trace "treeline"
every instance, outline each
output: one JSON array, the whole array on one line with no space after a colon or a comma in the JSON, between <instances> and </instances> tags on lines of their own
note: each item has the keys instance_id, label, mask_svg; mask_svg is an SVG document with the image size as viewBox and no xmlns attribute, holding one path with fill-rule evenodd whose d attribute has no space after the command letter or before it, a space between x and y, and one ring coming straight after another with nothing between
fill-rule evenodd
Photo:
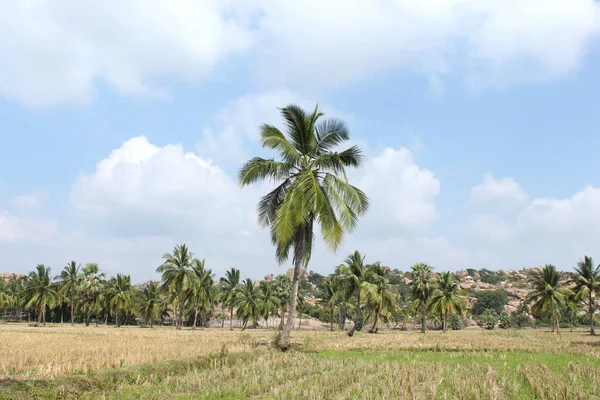
<instances>
[{"instance_id":1,"label":"treeline","mask_svg":"<svg viewBox=\"0 0 600 400\"><path fill-rule=\"evenodd\" d=\"M160 282L152 281L134 286L129 275L121 274L108 278L97 264L80 265L74 261L67 264L58 275L53 276L51 268L40 264L26 276L0 280L0 309L4 319L13 321L34 320L36 326L49 321L91 324L138 325L144 327L169 323L180 329L184 326L207 327L217 319L222 328L227 323L232 330L234 319L240 322L242 328L263 326L282 329L291 300L292 278L283 274L258 282L248 278L242 280L240 270L232 268L217 280L204 261L194 257L185 244L163 256L163 262L156 271L162 274ZM502 290L482 290L471 292L460 288L457 277L451 272L435 273L433 267L422 263L415 264L405 273L385 267L380 262L368 263L357 250L352 254L327 277L314 273L306 273L300 283L297 300L298 320L310 316L330 325L330 329L347 330L350 336L363 329L375 334L382 324L405 330L409 322L419 323L423 333L429 325L443 329L461 329L465 317L470 316L483 328L526 326L532 318L550 323L558 334L562 323L587 322L594 335L595 302L600 289L600 266L594 266L592 259L586 256L568 276L549 264L530 274L523 284L531 291L511 315L505 311L506 293ZM505 272L466 270L486 283L497 283L507 279ZM472 308L468 302L470 296L477 298Z\"/></svg>"}]
</instances>

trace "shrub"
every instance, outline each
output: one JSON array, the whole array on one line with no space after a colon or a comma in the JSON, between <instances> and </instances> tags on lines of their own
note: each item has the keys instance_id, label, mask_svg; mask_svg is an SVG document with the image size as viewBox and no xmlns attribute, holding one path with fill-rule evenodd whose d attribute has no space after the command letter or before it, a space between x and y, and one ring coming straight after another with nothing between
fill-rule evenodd
<instances>
[{"instance_id":1,"label":"shrub","mask_svg":"<svg viewBox=\"0 0 600 400\"><path fill-rule=\"evenodd\" d=\"M499 321L499 316L495 309L486 309L479 317L477 320L477 325L486 329L491 330L495 328Z\"/></svg>"},{"instance_id":2,"label":"shrub","mask_svg":"<svg viewBox=\"0 0 600 400\"><path fill-rule=\"evenodd\" d=\"M530 322L528 309L526 305L522 303L517 308L511 315L511 325L516 326L520 328L526 327Z\"/></svg>"},{"instance_id":3,"label":"shrub","mask_svg":"<svg viewBox=\"0 0 600 400\"><path fill-rule=\"evenodd\" d=\"M510 317L507 311L503 311L499 314L498 319L498 327L502 329L506 329L510 327L511 326L510 321Z\"/></svg>"},{"instance_id":4,"label":"shrub","mask_svg":"<svg viewBox=\"0 0 600 400\"><path fill-rule=\"evenodd\" d=\"M461 330L463 326L462 318L458 315L456 314L449 314L447 320L447 322L449 326L452 330Z\"/></svg>"}]
</instances>

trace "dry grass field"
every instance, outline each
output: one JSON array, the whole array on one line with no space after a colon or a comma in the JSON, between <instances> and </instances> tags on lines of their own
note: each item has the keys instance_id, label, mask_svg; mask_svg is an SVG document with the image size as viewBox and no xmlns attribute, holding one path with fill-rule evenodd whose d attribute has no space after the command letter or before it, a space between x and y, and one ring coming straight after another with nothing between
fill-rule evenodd
<instances>
[{"instance_id":1,"label":"dry grass field","mask_svg":"<svg viewBox=\"0 0 600 400\"><path fill-rule=\"evenodd\" d=\"M591 337L584 331L564 332L559 336L543 330L470 330L428 333L387 331L374 335L361 333L350 339L342 332L312 331L295 331L293 337L294 347L284 354L276 350L270 345L276 332L264 330L230 331L226 329L184 330L163 327L151 329L47 325L42 328L5 324L0 326L0 399L57 398L196 399L295 398L318 399L372 398L403 399L600 399L600 339Z\"/></svg>"}]
</instances>

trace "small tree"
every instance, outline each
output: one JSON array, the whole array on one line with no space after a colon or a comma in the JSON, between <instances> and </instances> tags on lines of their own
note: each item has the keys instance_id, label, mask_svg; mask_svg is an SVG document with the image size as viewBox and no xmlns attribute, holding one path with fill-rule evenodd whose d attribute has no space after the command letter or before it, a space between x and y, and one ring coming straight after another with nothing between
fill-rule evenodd
<instances>
[{"instance_id":1,"label":"small tree","mask_svg":"<svg viewBox=\"0 0 600 400\"><path fill-rule=\"evenodd\" d=\"M493 330L499 322L499 315L495 310L491 309L486 309L479 317L477 320L477 325L484 328L488 330Z\"/></svg>"}]
</instances>

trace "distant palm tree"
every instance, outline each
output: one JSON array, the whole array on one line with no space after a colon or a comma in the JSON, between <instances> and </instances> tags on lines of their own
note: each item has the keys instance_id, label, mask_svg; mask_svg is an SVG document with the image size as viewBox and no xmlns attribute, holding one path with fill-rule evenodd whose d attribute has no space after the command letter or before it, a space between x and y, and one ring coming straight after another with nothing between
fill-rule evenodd
<instances>
[{"instance_id":1,"label":"distant palm tree","mask_svg":"<svg viewBox=\"0 0 600 400\"><path fill-rule=\"evenodd\" d=\"M45 315L46 307L53 307L58 300L57 285L52 282L51 268L39 263L36 267L36 271L32 272L28 275L27 281L24 292L24 297L26 300L26 306L31 307L38 313L38 319L35 325L37 327L41 323L46 324Z\"/></svg>"},{"instance_id":2,"label":"distant palm tree","mask_svg":"<svg viewBox=\"0 0 600 400\"><path fill-rule=\"evenodd\" d=\"M368 209L368 198L362 191L347 182L346 167L359 167L363 158L360 150L356 145L340 152L334 151L338 146L349 139L348 129L343 122L333 119L319 120L323 115L317 108L310 114L294 104L281 109L281 113L286 123L287 136L273 125L263 124L260 131L262 146L279 152L280 161L256 157L248 161L239 171L239 180L242 186L265 180L279 183L277 187L262 198L258 205L259 221L262 226L270 227L272 241L276 248L276 258L279 263L285 262L292 252L294 269L292 291L290 298L288 319L281 336L279 346L284 350L288 347L290 334L294 324L301 270L306 268L311 258L314 235L313 230L315 222L320 225L323 239L330 249L335 251L341 243L345 232L351 232L357 225L358 216Z\"/></svg>"},{"instance_id":3,"label":"distant palm tree","mask_svg":"<svg viewBox=\"0 0 600 400\"><path fill-rule=\"evenodd\" d=\"M329 312L330 322L330 331L334 332L334 313L335 307L341 297L342 293L339 289L339 284L336 284L336 281L331 277L327 277L322 283L319 287L318 302L323 307Z\"/></svg>"},{"instance_id":4,"label":"distant palm tree","mask_svg":"<svg viewBox=\"0 0 600 400\"><path fill-rule=\"evenodd\" d=\"M367 302L375 314L372 326L369 330L369 333L377 333L379 320L383 319L388 322L395 308L397 301L397 290L396 286L390 284L386 276L388 271L387 267L383 267L379 262L368 266L367 279L369 285L366 285Z\"/></svg>"},{"instance_id":5,"label":"distant palm tree","mask_svg":"<svg viewBox=\"0 0 600 400\"><path fill-rule=\"evenodd\" d=\"M447 333L447 314L457 314L455 313L465 314L467 309L467 303L457 295L458 289L458 284L454 279L454 275L449 272L443 272L440 276L437 283L438 288L434 290L427 306L427 311L442 316L442 324L443 332Z\"/></svg>"},{"instance_id":6,"label":"distant palm tree","mask_svg":"<svg viewBox=\"0 0 600 400\"><path fill-rule=\"evenodd\" d=\"M160 288L157 282L153 281L150 281L142 287L139 296L139 315L144 327L147 323L151 329L154 321L160 319L161 293Z\"/></svg>"},{"instance_id":7,"label":"distant palm tree","mask_svg":"<svg viewBox=\"0 0 600 400\"><path fill-rule=\"evenodd\" d=\"M233 310L235 306L237 299L237 295L239 290L240 278L240 270L232 267L229 271L226 271L225 277L220 277L220 283L222 294L221 296L223 307L228 307L230 316L230 330L233 330L232 322L233 320Z\"/></svg>"},{"instance_id":8,"label":"distant palm tree","mask_svg":"<svg viewBox=\"0 0 600 400\"><path fill-rule=\"evenodd\" d=\"M556 329L558 335L560 332L560 311L566 304L568 298L573 292L561 286L563 273L556 270L555 266L548 264L539 273L532 275L531 280L533 286L533 290L527 299L533 303L531 309L534 314L539 316L546 313L550 315Z\"/></svg>"},{"instance_id":9,"label":"distant palm tree","mask_svg":"<svg viewBox=\"0 0 600 400\"><path fill-rule=\"evenodd\" d=\"M254 286L254 281L247 277L242 284L237 297L237 313L236 317L243 321L242 330L245 330L249 321L252 321L253 325L256 326L259 315L258 300L257 291Z\"/></svg>"},{"instance_id":10,"label":"distant palm tree","mask_svg":"<svg viewBox=\"0 0 600 400\"><path fill-rule=\"evenodd\" d=\"M575 316L579 314L583 310L583 306L581 301L577 297L577 293L573 293L567 297L566 302L566 307L569 313L570 325L570 331L573 331L574 324L574 320Z\"/></svg>"},{"instance_id":11,"label":"distant palm tree","mask_svg":"<svg viewBox=\"0 0 600 400\"><path fill-rule=\"evenodd\" d=\"M120 315L125 314L134 308L134 296L135 296L133 287L131 283L131 279L130 275L118 274L109 281L109 291L111 299L110 302L110 307L114 314L117 328L120 327Z\"/></svg>"},{"instance_id":12,"label":"distant palm tree","mask_svg":"<svg viewBox=\"0 0 600 400\"><path fill-rule=\"evenodd\" d=\"M260 315L264 318L266 325L268 330L268 321L269 317L275 315L280 304L280 301L275 291L272 283L265 281L261 281L258 288L258 307Z\"/></svg>"},{"instance_id":13,"label":"distant palm tree","mask_svg":"<svg viewBox=\"0 0 600 400\"><path fill-rule=\"evenodd\" d=\"M347 297L356 296L357 304L355 311L354 324L352 328L348 333L348 336L352 337L356 330L362 330L362 314L361 303L362 295L369 286L368 279L368 267L364 262L365 256L360 255L359 251L356 251L348 256L342 265L338 266L338 271L346 289Z\"/></svg>"},{"instance_id":14,"label":"distant palm tree","mask_svg":"<svg viewBox=\"0 0 600 400\"><path fill-rule=\"evenodd\" d=\"M61 292L66 298L70 299L71 315L71 324L74 325L75 307L75 301L82 282L82 277L80 273L80 266L74 261L72 261L65 266L60 275Z\"/></svg>"},{"instance_id":15,"label":"distant palm tree","mask_svg":"<svg viewBox=\"0 0 600 400\"><path fill-rule=\"evenodd\" d=\"M90 319L92 311L96 316L97 321L97 315L101 308L101 303L104 298L105 286L103 279L105 275L100 270L98 264L92 263L88 263L83 269L83 281L81 285L82 305L85 321L85 325L89 326Z\"/></svg>"},{"instance_id":16,"label":"distant palm tree","mask_svg":"<svg viewBox=\"0 0 600 400\"><path fill-rule=\"evenodd\" d=\"M413 305L418 308L421 315L421 332L425 334L426 326L426 306L435 288L432 275L433 273L433 267L423 263L417 263L411 267L411 273L412 277L411 290L414 300Z\"/></svg>"},{"instance_id":17,"label":"distant palm tree","mask_svg":"<svg viewBox=\"0 0 600 400\"><path fill-rule=\"evenodd\" d=\"M281 316L279 329L283 330L284 326L285 319L284 319L290 300L290 295L291 297L293 283L291 278L286 274L280 274L275 277L273 281L274 286L276 294L279 299L281 311Z\"/></svg>"},{"instance_id":18,"label":"distant palm tree","mask_svg":"<svg viewBox=\"0 0 600 400\"><path fill-rule=\"evenodd\" d=\"M212 307L213 300L212 295L213 279L212 270L205 268L205 260L193 259L191 267L194 274L194 281L192 291L192 296L195 302L195 312L193 325L193 329L196 328L198 316L200 309L205 309Z\"/></svg>"},{"instance_id":19,"label":"distant palm tree","mask_svg":"<svg viewBox=\"0 0 600 400\"><path fill-rule=\"evenodd\" d=\"M183 315L185 308L186 302L192 292L194 284L195 278L194 272L190 269L194 258L192 253L189 250L186 244L175 246L172 254L168 253L163 255L163 264L157 268L157 272L162 273L162 288L176 295L177 305L175 311L176 329L181 329L183 325Z\"/></svg>"},{"instance_id":20,"label":"distant palm tree","mask_svg":"<svg viewBox=\"0 0 600 400\"><path fill-rule=\"evenodd\" d=\"M2 290L0 290L0 309L5 308L3 307L11 306L13 302L13 300L12 296L8 293Z\"/></svg>"},{"instance_id":21,"label":"distant palm tree","mask_svg":"<svg viewBox=\"0 0 600 400\"><path fill-rule=\"evenodd\" d=\"M578 300L587 300L590 329L590 334L595 336L594 322L595 302L594 300L600 292L600 265L595 266L591 257L584 256L584 259L578 263L573 278L575 284L574 291L576 292Z\"/></svg>"}]
</instances>

